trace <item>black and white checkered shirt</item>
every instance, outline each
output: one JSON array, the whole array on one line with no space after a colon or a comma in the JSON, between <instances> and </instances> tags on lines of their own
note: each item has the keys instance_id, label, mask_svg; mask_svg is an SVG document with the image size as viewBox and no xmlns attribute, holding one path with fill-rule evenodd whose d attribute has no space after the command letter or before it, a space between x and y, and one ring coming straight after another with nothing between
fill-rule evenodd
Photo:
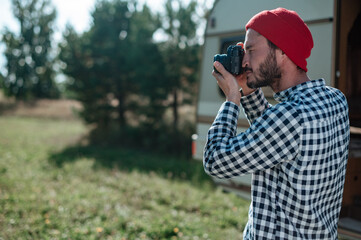
<instances>
[{"instance_id":1,"label":"black and white checkered shirt","mask_svg":"<svg viewBox=\"0 0 361 240\"><path fill-rule=\"evenodd\" d=\"M346 167L348 157L349 129L348 108L346 98L339 90L326 86L323 79L306 82L278 93L274 97L279 103L273 107L268 103L260 89L249 95L241 98L241 103L251 125L249 129L237 135L236 131L239 107L231 102L225 102L220 109L217 116L208 133L204 154L204 168L207 173L218 178L230 178L246 174L252 174L252 200L249 212L249 219L243 234L244 239L337 239L337 224L341 206Z\"/></svg>"}]
</instances>

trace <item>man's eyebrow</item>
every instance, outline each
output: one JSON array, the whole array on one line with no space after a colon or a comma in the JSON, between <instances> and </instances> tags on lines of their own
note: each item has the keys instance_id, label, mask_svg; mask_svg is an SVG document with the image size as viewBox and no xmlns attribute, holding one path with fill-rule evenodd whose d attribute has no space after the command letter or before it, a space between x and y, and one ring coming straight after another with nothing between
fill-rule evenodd
<instances>
[{"instance_id":1,"label":"man's eyebrow","mask_svg":"<svg viewBox=\"0 0 361 240\"><path fill-rule=\"evenodd\" d=\"M253 47L253 45L246 45L245 48L246 51Z\"/></svg>"}]
</instances>

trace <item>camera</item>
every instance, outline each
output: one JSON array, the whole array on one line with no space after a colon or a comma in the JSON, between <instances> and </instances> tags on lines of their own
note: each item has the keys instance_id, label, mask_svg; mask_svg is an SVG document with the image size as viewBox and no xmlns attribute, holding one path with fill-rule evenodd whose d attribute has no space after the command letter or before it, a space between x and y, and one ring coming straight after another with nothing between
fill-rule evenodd
<instances>
[{"instance_id":1,"label":"camera","mask_svg":"<svg viewBox=\"0 0 361 240\"><path fill-rule=\"evenodd\" d=\"M227 49L227 54L216 54L214 57L214 61L218 61L219 62L224 66L226 70L232 74L237 75L242 74L244 70L242 67L242 62L244 54L243 44L238 44L236 45L230 45ZM215 72L220 73L215 69L214 67Z\"/></svg>"}]
</instances>

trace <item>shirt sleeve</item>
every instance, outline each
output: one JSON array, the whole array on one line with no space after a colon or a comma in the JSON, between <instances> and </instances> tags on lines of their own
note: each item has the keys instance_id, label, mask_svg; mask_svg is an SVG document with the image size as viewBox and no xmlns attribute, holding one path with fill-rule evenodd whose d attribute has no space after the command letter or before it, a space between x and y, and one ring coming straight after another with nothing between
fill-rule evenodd
<instances>
[{"instance_id":1,"label":"shirt sleeve","mask_svg":"<svg viewBox=\"0 0 361 240\"><path fill-rule=\"evenodd\" d=\"M237 122L239 111L239 107L235 104L231 102L225 102L221 107L214 122L208 132L206 145L204 151L203 164L206 173L219 178L229 178L246 174L250 174L259 171L266 170L286 161L290 161L294 159L298 153L301 127L299 121L299 115L292 104L286 103L282 103L278 104L273 107L265 108L260 111L255 110L248 112L248 116L252 124L249 129L237 135Z\"/></svg>"},{"instance_id":2,"label":"shirt sleeve","mask_svg":"<svg viewBox=\"0 0 361 240\"><path fill-rule=\"evenodd\" d=\"M271 106L266 99L263 92L259 87L256 91L249 95L245 96L241 98L241 104L243 107L245 113L250 124L256 119L262 115L267 108L271 107Z\"/></svg>"}]
</instances>

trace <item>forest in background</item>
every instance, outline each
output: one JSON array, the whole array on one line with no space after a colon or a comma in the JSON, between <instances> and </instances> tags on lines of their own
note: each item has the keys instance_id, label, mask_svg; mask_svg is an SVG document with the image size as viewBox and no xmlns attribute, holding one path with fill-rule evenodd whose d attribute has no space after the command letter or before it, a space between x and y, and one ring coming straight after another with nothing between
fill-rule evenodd
<instances>
[{"instance_id":1,"label":"forest in background","mask_svg":"<svg viewBox=\"0 0 361 240\"><path fill-rule=\"evenodd\" d=\"M54 23L57 13L50 0L12 0L13 13L20 26L20 33L15 33L6 28L1 30L1 40L5 45L5 56L6 60L5 73L0 76L0 87L6 97L24 103L29 103L43 99L73 99L81 103L81 108L77 108L77 114L92 130L88 137L91 143L129 147L180 155L191 156L191 136L195 131L193 111L197 99L200 58L202 42L197 30L209 11L194 1L186 4L179 0L166 0L163 13L154 12L146 5L138 6L137 1L125 0L105 0L97 1L91 14L92 23L88 31L77 33L72 26L68 25L63 33L61 42L53 43ZM155 33L162 34L164 40L158 42L154 38ZM63 80L59 83L59 75Z\"/></svg>"}]
</instances>

